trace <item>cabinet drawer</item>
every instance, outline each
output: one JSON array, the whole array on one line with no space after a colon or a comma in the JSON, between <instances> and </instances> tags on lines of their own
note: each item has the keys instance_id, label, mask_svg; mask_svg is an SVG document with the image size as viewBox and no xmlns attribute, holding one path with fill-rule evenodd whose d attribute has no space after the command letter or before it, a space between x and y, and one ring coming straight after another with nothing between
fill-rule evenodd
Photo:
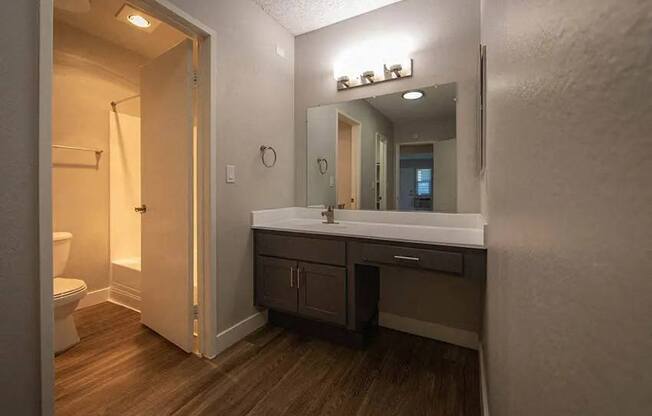
<instances>
[{"instance_id":1,"label":"cabinet drawer","mask_svg":"<svg viewBox=\"0 0 652 416\"><path fill-rule=\"evenodd\" d=\"M464 271L463 269L464 258L462 253L437 250L433 250L419 249L407 247L375 244L362 244L361 250L363 259L366 262L393 265L401 267L409 267L433 270L462 275Z\"/></svg>"},{"instance_id":2,"label":"cabinet drawer","mask_svg":"<svg viewBox=\"0 0 652 416\"><path fill-rule=\"evenodd\" d=\"M262 255L286 258L319 263L338 265L346 265L346 246L344 241L340 241L287 235L256 232L255 237L255 247L257 255Z\"/></svg>"}]
</instances>

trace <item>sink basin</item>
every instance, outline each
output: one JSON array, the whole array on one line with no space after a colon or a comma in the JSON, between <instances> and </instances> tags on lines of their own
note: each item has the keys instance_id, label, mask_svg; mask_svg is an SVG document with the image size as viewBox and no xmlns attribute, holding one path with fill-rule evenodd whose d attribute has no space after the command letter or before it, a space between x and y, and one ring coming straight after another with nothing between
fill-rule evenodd
<instances>
[{"instance_id":1,"label":"sink basin","mask_svg":"<svg viewBox=\"0 0 652 416\"><path fill-rule=\"evenodd\" d=\"M339 223L327 224L321 221L317 220L293 220L291 225L297 227L305 229L317 229L321 230L336 229L343 229L347 228L347 225Z\"/></svg>"}]
</instances>

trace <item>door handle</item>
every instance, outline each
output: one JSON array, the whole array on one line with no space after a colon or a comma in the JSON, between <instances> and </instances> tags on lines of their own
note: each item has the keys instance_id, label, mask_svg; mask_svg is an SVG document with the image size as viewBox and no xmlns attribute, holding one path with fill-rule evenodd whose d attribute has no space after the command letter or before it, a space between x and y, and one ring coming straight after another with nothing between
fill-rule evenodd
<instances>
[{"instance_id":1,"label":"door handle","mask_svg":"<svg viewBox=\"0 0 652 416\"><path fill-rule=\"evenodd\" d=\"M140 207L136 207L134 208L135 212L141 214L146 213L147 209L146 205L144 204L143 203Z\"/></svg>"},{"instance_id":2,"label":"door handle","mask_svg":"<svg viewBox=\"0 0 652 416\"><path fill-rule=\"evenodd\" d=\"M294 271L294 267L290 267L290 279L289 277L290 284L290 288L292 288L294 287L293 280Z\"/></svg>"},{"instance_id":3,"label":"door handle","mask_svg":"<svg viewBox=\"0 0 652 416\"><path fill-rule=\"evenodd\" d=\"M297 268L297 275L296 286L298 290L300 288L300 284L301 272L302 272L301 268Z\"/></svg>"},{"instance_id":4,"label":"door handle","mask_svg":"<svg viewBox=\"0 0 652 416\"><path fill-rule=\"evenodd\" d=\"M397 255L395 255L393 256L395 260L402 261L419 262L420 260L420 258L419 257L403 256Z\"/></svg>"}]
</instances>

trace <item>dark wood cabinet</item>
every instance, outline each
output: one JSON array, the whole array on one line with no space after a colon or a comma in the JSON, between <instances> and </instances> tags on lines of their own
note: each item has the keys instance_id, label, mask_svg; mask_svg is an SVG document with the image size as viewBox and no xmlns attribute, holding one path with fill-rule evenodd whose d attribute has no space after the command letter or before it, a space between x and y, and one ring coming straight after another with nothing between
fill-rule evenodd
<instances>
[{"instance_id":1,"label":"dark wood cabinet","mask_svg":"<svg viewBox=\"0 0 652 416\"><path fill-rule=\"evenodd\" d=\"M346 268L298 261L267 256L257 255L256 260L256 280L255 289L257 305L285 312L295 313L304 317L346 326Z\"/></svg>"},{"instance_id":2,"label":"dark wood cabinet","mask_svg":"<svg viewBox=\"0 0 652 416\"><path fill-rule=\"evenodd\" d=\"M297 284L299 294L298 313L303 316L346 326L346 268L301 262L299 264Z\"/></svg>"},{"instance_id":3,"label":"dark wood cabinet","mask_svg":"<svg viewBox=\"0 0 652 416\"><path fill-rule=\"evenodd\" d=\"M297 273L297 262L295 261L264 256L256 256L256 282L255 287L256 299L256 303L260 305L288 312L297 312L298 306L298 293L294 283L295 276Z\"/></svg>"},{"instance_id":4,"label":"dark wood cabinet","mask_svg":"<svg viewBox=\"0 0 652 416\"><path fill-rule=\"evenodd\" d=\"M306 331L310 334L337 340L353 340L352 345L363 345L367 336L378 325L378 306L380 287L380 268L409 268L435 272L435 275L443 273L483 285L486 278L486 250L481 248L462 247L367 239L266 230L256 230L254 235L255 267L255 304L270 309L269 319L272 323Z\"/></svg>"}]
</instances>

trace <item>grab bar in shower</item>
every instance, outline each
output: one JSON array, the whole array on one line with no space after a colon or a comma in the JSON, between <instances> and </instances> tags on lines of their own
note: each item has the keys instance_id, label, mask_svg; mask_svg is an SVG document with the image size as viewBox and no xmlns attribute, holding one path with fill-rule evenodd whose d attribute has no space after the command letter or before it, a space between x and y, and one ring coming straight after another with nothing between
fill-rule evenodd
<instances>
[{"instance_id":1,"label":"grab bar in shower","mask_svg":"<svg viewBox=\"0 0 652 416\"><path fill-rule=\"evenodd\" d=\"M100 156L103 152L103 150L94 148L81 147L77 146L56 145L52 145L53 148L63 149L70 150L86 151L93 152L98 156Z\"/></svg>"}]
</instances>

